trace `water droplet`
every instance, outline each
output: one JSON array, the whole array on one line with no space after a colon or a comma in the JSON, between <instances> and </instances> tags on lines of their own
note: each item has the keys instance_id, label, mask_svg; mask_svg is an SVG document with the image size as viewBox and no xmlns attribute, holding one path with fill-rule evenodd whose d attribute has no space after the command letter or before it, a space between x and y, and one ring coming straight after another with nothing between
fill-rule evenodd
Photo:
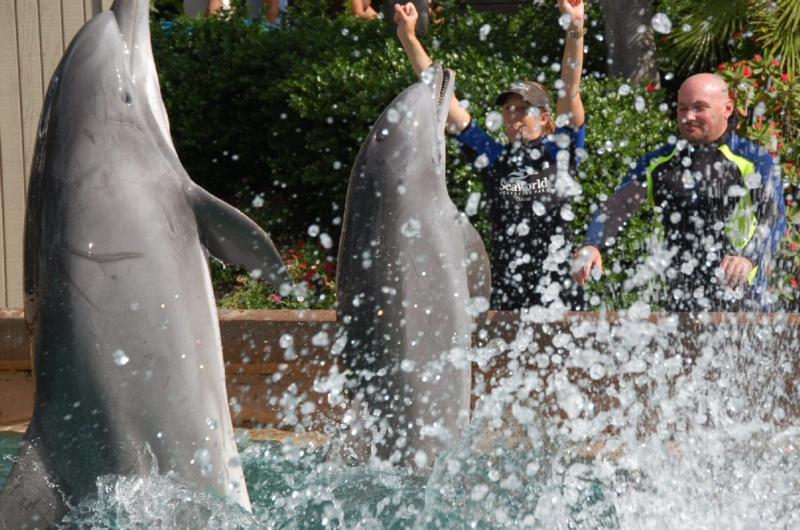
<instances>
[{"instance_id":1,"label":"water droplet","mask_svg":"<svg viewBox=\"0 0 800 530\"><path fill-rule=\"evenodd\" d=\"M330 342L328 333L324 331L320 331L312 337L312 341L311 341L314 346L324 347L328 346Z\"/></svg>"},{"instance_id":2,"label":"water droplet","mask_svg":"<svg viewBox=\"0 0 800 530\"><path fill-rule=\"evenodd\" d=\"M656 13L651 20L651 24L655 32L662 34L669 34L672 30L672 23L669 17L664 13Z\"/></svg>"},{"instance_id":3,"label":"water droplet","mask_svg":"<svg viewBox=\"0 0 800 530\"><path fill-rule=\"evenodd\" d=\"M334 161L332 165L332 166L334 170L338 170L341 169L342 165L343 164L339 161Z\"/></svg>"},{"instance_id":4,"label":"water droplet","mask_svg":"<svg viewBox=\"0 0 800 530\"><path fill-rule=\"evenodd\" d=\"M284 349L286 349L292 347L294 342L293 337L292 335L288 334L282 334L279 340L280 347Z\"/></svg>"},{"instance_id":5,"label":"water droplet","mask_svg":"<svg viewBox=\"0 0 800 530\"><path fill-rule=\"evenodd\" d=\"M485 41L489 34L491 30L491 26L488 24L483 24L479 29L479 38L481 41Z\"/></svg>"},{"instance_id":6,"label":"water droplet","mask_svg":"<svg viewBox=\"0 0 800 530\"><path fill-rule=\"evenodd\" d=\"M401 233L406 237L410 238L415 237L419 237L421 232L421 225L420 221L414 218L410 218L409 220L404 223L401 227Z\"/></svg>"},{"instance_id":7,"label":"water droplet","mask_svg":"<svg viewBox=\"0 0 800 530\"><path fill-rule=\"evenodd\" d=\"M119 349L113 352L113 357L114 363L119 366L123 366L129 363L130 359L123 350Z\"/></svg>"},{"instance_id":8,"label":"water droplet","mask_svg":"<svg viewBox=\"0 0 800 530\"><path fill-rule=\"evenodd\" d=\"M328 249L332 248L333 244L333 241L330 235L326 233L322 233L321 235L320 233L320 244L321 244L323 248Z\"/></svg>"},{"instance_id":9,"label":"water droplet","mask_svg":"<svg viewBox=\"0 0 800 530\"><path fill-rule=\"evenodd\" d=\"M309 226L308 231L307 231L309 236L314 237L318 236L320 232L320 228L317 224L313 224Z\"/></svg>"},{"instance_id":10,"label":"water droplet","mask_svg":"<svg viewBox=\"0 0 800 530\"><path fill-rule=\"evenodd\" d=\"M575 216L570 205L568 204L561 207L560 214L561 218L566 221L570 221L574 220Z\"/></svg>"},{"instance_id":11,"label":"water droplet","mask_svg":"<svg viewBox=\"0 0 800 530\"><path fill-rule=\"evenodd\" d=\"M474 165L476 169L482 169L488 166L489 164L489 158L484 154L480 154L475 160L473 165Z\"/></svg>"},{"instance_id":12,"label":"water droplet","mask_svg":"<svg viewBox=\"0 0 800 530\"><path fill-rule=\"evenodd\" d=\"M634 104L635 110L640 113L645 111L646 109L646 103L645 99L641 96L636 96Z\"/></svg>"},{"instance_id":13,"label":"water droplet","mask_svg":"<svg viewBox=\"0 0 800 530\"><path fill-rule=\"evenodd\" d=\"M468 197L467 202L465 208L465 213L469 216L473 216L477 214L481 198L481 194L477 192L472 192Z\"/></svg>"},{"instance_id":14,"label":"water droplet","mask_svg":"<svg viewBox=\"0 0 800 530\"><path fill-rule=\"evenodd\" d=\"M622 96L626 96L630 94L631 92L631 87L627 84L622 84L618 89L618 94Z\"/></svg>"},{"instance_id":15,"label":"water droplet","mask_svg":"<svg viewBox=\"0 0 800 530\"><path fill-rule=\"evenodd\" d=\"M502 114L497 111L491 111L486 114L485 122L487 129L494 132L499 130L502 125L503 121Z\"/></svg>"},{"instance_id":16,"label":"water droplet","mask_svg":"<svg viewBox=\"0 0 800 530\"><path fill-rule=\"evenodd\" d=\"M388 109L387 114L387 119L389 122L394 124L399 122L400 120L401 114L396 108L392 107Z\"/></svg>"}]
</instances>

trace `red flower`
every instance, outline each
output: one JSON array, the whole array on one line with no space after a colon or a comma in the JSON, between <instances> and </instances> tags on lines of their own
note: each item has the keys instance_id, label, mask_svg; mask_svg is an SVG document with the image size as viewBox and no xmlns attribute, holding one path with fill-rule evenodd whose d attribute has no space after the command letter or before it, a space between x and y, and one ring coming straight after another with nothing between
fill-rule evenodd
<instances>
[{"instance_id":1,"label":"red flower","mask_svg":"<svg viewBox=\"0 0 800 530\"><path fill-rule=\"evenodd\" d=\"M797 289L800 284L799 285L798 279L793 277L791 280L791 286L793 289Z\"/></svg>"},{"instance_id":2,"label":"red flower","mask_svg":"<svg viewBox=\"0 0 800 530\"><path fill-rule=\"evenodd\" d=\"M754 62L756 62L757 63L762 61L762 56L758 54L756 54L753 58Z\"/></svg>"},{"instance_id":3,"label":"red flower","mask_svg":"<svg viewBox=\"0 0 800 530\"><path fill-rule=\"evenodd\" d=\"M747 66L744 66L742 71L743 75L745 78L749 78L752 74L752 70Z\"/></svg>"},{"instance_id":4,"label":"red flower","mask_svg":"<svg viewBox=\"0 0 800 530\"><path fill-rule=\"evenodd\" d=\"M299 268L302 270L306 270L308 269L308 265L305 263L300 263Z\"/></svg>"},{"instance_id":5,"label":"red flower","mask_svg":"<svg viewBox=\"0 0 800 530\"><path fill-rule=\"evenodd\" d=\"M646 89L648 93L652 93L655 92L656 88L656 87L655 83L651 82L647 85Z\"/></svg>"},{"instance_id":6,"label":"red flower","mask_svg":"<svg viewBox=\"0 0 800 530\"><path fill-rule=\"evenodd\" d=\"M787 82L789 81L789 75L788 73L784 73L783 75L782 73L781 79L782 81Z\"/></svg>"},{"instance_id":7,"label":"red flower","mask_svg":"<svg viewBox=\"0 0 800 530\"><path fill-rule=\"evenodd\" d=\"M778 59L773 59L771 62L772 65L775 66L780 66L781 63L780 62Z\"/></svg>"},{"instance_id":8,"label":"red flower","mask_svg":"<svg viewBox=\"0 0 800 530\"><path fill-rule=\"evenodd\" d=\"M756 123L755 125L754 123L754 128L756 129L760 129L762 128L762 124L760 123Z\"/></svg>"},{"instance_id":9,"label":"red flower","mask_svg":"<svg viewBox=\"0 0 800 530\"><path fill-rule=\"evenodd\" d=\"M759 86L758 81L755 81L754 79L753 85L754 83L754 87L758 88Z\"/></svg>"},{"instance_id":10,"label":"red flower","mask_svg":"<svg viewBox=\"0 0 800 530\"><path fill-rule=\"evenodd\" d=\"M790 245L788 249L792 252L797 252L800 247L800 245L796 242L793 241Z\"/></svg>"},{"instance_id":11,"label":"red flower","mask_svg":"<svg viewBox=\"0 0 800 530\"><path fill-rule=\"evenodd\" d=\"M777 89L775 85L770 85L768 89L769 92L775 92Z\"/></svg>"},{"instance_id":12,"label":"red flower","mask_svg":"<svg viewBox=\"0 0 800 530\"><path fill-rule=\"evenodd\" d=\"M789 167L793 167L796 165L793 162L789 161L788 161L784 164Z\"/></svg>"},{"instance_id":13,"label":"red flower","mask_svg":"<svg viewBox=\"0 0 800 530\"><path fill-rule=\"evenodd\" d=\"M721 63L717 66L717 70L720 71L724 71L727 69L727 65L723 63Z\"/></svg>"}]
</instances>

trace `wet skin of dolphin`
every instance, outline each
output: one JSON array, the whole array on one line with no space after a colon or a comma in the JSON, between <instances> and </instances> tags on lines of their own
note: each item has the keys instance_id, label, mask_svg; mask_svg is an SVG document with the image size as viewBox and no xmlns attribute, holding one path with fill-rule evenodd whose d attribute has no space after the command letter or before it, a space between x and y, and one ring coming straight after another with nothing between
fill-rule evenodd
<instances>
[{"instance_id":1,"label":"wet skin of dolphin","mask_svg":"<svg viewBox=\"0 0 800 530\"><path fill-rule=\"evenodd\" d=\"M171 141L150 46L149 0L117 0L110 10L95 16L75 37L54 74L44 103L28 199L25 247L26 319L31 332L36 384L36 408L16 464L0 496L0 528L52 527L70 507L94 491L98 475L147 475L156 467L161 474L171 472L189 485L250 508L229 414L217 314L205 253L244 266L278 286L290 281L275 247L264 232L237 210L213 197L193 183L183 169Z\"/></svg>"},{"instance_id":2,"label":"wet skin of dolphin","mask_svg":"<svg viewBox=\"0 0 800 530\"><path fill-rule=\"evenodd\" d=\"M378 119L361 148L350 177L338 258L337 289L339 333L347 339L342 353L344 364L350 372L356 409L367 409L370 417L353 420L346 445L361 462L372 456L425 471L432 465L438 453L455 442L469 416L471 372L466 353L471 344L470 297L483 296L488 304L490 282L488 260L482 241L464 215L459 213L449 196L445 184L445 122L453 91L454 73L435 64L421 74L421 80L401 93Z\"/></svg>"}]
</instances>

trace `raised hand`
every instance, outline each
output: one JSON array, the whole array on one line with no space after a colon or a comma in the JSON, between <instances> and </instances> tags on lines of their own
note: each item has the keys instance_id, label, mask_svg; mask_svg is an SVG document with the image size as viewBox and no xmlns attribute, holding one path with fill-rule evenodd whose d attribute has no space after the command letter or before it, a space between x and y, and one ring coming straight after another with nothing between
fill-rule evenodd
<instances>
[{"instance_id":1,"label":"raised hand","mask_svg":"<svg viewBox=\"0 0 800 530\"><path fill-rule=\"evenodd\" d=\"M584 0L559 0L559 9L561 13L569 15L571 20L570 25L574 27L582 25L585 18Z\"/></svg>"},{"instance_id":2,"label":"raised hand","mask_svg":"<svg viewBox=\"0 0 800 530\"><path fill-rule=\"evenodd\" d=\"M719 267L725 272L724 278L728 287L734 288L740 285L744 285L748 282L748 277L754 266L748 259L740 256L725 256Z\"/></svg>"},{"instance_id":3,"label":"raised hand","mask_svg":"<svg viewBox=\"0 0 800 530\"><path fill-rule=\"evenodd\" d=\"M595 246L587 245L577 251L572 258L571 270L573 278L579 286L584 286L586 281L590 279L594 268L597 268L601 274L603 271L603 263L601 255L599 251Z\"/></svg>"},{"instance_id":4,"label":"raised hand","mask_svg":"<svg viewBox=\"0 0 800 530\"><path fill-rule=\"evenodd\" d=\"M395 4L395 13L393 19L397 26L397 34L401 41L406 38L409 38L415 36L415 27L419 16L414 4L411 2L404 4Z\"/></svg>"}]
</instances>

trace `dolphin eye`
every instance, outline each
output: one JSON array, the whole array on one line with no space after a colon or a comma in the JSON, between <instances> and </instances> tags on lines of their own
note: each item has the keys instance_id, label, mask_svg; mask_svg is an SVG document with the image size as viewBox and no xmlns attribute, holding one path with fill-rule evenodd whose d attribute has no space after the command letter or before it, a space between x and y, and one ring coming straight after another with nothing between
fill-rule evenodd
<instances>
[{"instance_id":1,"label":"dolphin eye","mask_svg":"<svg viewBox=\"0 0 800 530\"><path fill-rule=\"evenodd\" d=\"M126 90L122 92L121 97L122 102L126 104L131 104L132 100L132 97L130 93Z\"/></svg>"},{"instance_id":2,"label":"dolphin eye","mask_svg":"<svg viewBox=\"0 0 800 530\"><path fill-rule=\"evenodd\" d=\"M381 128L375 136L376 141L380 142L388 138L390 134L390 132L388 128Z\"/></svg>"}]
</instances>

